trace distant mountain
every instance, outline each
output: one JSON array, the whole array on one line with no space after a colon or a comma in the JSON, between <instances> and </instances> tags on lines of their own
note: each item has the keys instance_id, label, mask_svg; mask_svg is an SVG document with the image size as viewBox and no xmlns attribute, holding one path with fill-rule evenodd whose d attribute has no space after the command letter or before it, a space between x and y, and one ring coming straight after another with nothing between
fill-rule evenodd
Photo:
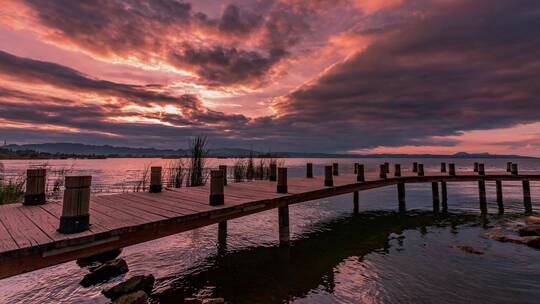
<instances>
[{"instance_id":1,"label":"distant mountain","mask_svg":"<svg viewBox=\"0 0 540 304\"><path fill-rule=\"evenodd\" d=\"M25 150L31 150L44 153L59 154L88 155L95 155L113 157L168 157L189 156L189 149L166 149L144 148L121 147L106 145L90 145L75 143L45 143L43 144L7 145L3 147L14 151ZM345 154L323 153L283 152L272 152L271 155L282 157L323 158L465 158L469 159L478 158L503 158L507 159L526 158L536 158L532 157L515 155L501 155L485 153L472 153L460 152L450 155L420 154ZM231 157L246 157L252 154L255 156L269 154L266 153L237 148L216 148L209 151L210 156Z\"/></svg>"}]
</instances>

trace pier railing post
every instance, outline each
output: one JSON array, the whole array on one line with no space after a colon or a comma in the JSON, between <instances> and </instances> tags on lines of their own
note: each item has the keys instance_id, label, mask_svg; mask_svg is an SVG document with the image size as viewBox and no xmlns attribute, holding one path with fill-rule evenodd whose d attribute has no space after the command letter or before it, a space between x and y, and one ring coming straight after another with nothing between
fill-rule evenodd
<instances>
[{"instance_id":1,"label":"pier railing post","mask_svg":"<svg viewBox=\"0 0 540 304\"><path fill-rule=\"evenodd\" d=\"M413 173L417 173L418 171L418 164L417 162L413 162L413 167L412 171Z\"/></svg>"},{"instance_id":2,"label":"pier railing post","mask_svg":"<svg viewBox=\"0 0 540 304\"><path fill-rule=\"evenodd\" d=\"M324 185L328 187L333 187L334 185L333 180L333 176L332 172L333 170L332 166L325 166L325 176Z\"/></svg>"},{"instance_id":3,"label":"pier railing post","mask_svg":"<svg viewBox=\"0 0 540 304\"><path fill-rule=\"evenodd\" d=\"M450 163L448 166L449 175L451 176L455 176L456 174L455 168L455 164L454 163Z\"/></svg>"},{"instance_id":4,"label":"pier railing post","mask_svg":"<svg viewBox=\"0 0 540 304\"><path fill-rule=\"evenodd\" d=\"M358 171L358 167L359 163L354 163L354 174L357 174Z\"/></svg>"},{"instance_id":5,"label":"pier railing post","mask_svg":"<svg viewBox=\"0 0 540 304\"><path fill-rule=\"evenodd\" d=\"M90 217L89 213L90 199L90 189L92 177L90 176L65 176L65 186L62 210L58 232L65 234L78 233L89 229L89 221Z\"/></svg>"},{"instance_id":6,"label":"pier railing post","mask_svg":"<svg viewBox=\"0 0 540 304\"><path fill-rule=\"evenodd\" d=\"M386 169L386 173L390 173L390 166L388 162L385 162L384 164Z\"/></svg>"},{"instance_id":7,"label":"pier railing post","mask_svg":"<svg viewBox=\"0 0 540 304\"><path fill-rule=\"evenodd\" d=\"M210 173L210 190L209 203L211 206L224 205L224 175L222 170L212 170Z\"/></svg>"},{"instance_id":8,"label":"pier railing post","mask_svg":"<svg viewBox=\"0 0 540 304\"><path fill-rule=\"evenodd\" d=\"M483 180L479 180L478 182L479 194L479 198L480 210L482 214L486 214L487 212L487 203L486 190L485 181Z\"/></svg>"},{"instance_id":9,"label":"pier railing post","mask_svg":"<svg viewBox=\"0 0 540 304\"><path fill-rule=\"evenodd\" d=\"M406 195L405 184L403 183L399 183L397 184L398 198L398 206L399 212L405 212L406 210Z\"/></svg>"},{"instance_id":10,"label":"pier railing post","mask_svg":"<svg viewBox=\"0 0 540 304\"><path fill-rule=\"evenodd\" d=\"M307 163L306 166L306 178L313 178L313 164L311 163Z\"/></svg>"},{"instance_id":11,"label":"pier railing post","mask_svg":"<svg viewBox=\"0 0 540 304\"><path fill-rule=\"evenodd\" d=\"M441 181L441 194L442 208L442 212L444 213L448 212L448 202L447 187L447 183L443 181Z\"/></svg>"},{"instance_id":12,"label":"pier railing post","mask_svg":"<svg viewBox=\"0 0 540 304\"><path fill-rule=\"evenodd\" d=\"M525 213L532 213L532 204L531 199L530 184L529 180L523 180L522 183L523 189L524 203Z\"/></svg>"},{"instance_id":13,"label":"pier railing post","mask_svg":"<svg viewBox=\"0 0 540 304\"><path fill-rule=\"evenodd\" d=\"M511 174L515 176L519 175L518 168L518 164L514 163L512 163L512 165Z\"/></svg>"},{"instance_id":14,"label":"pier railing post","mask_svg":"<svg viewBox=\"0 0 540 304\"><path fill-rule=\"evenodd\" d=\"M359 193L358 191L354 191L353 194L354 213L357 214L359 211Z\"/></svg>"},{"instance_id":15,"label":"pier railing post","mask_svg":"<svg viewBox=\"0 0 540 304\"><path fill-rule=\"evenodd\" d=\"M278 214L279 236L279 240L280 246L289 246L290 244L290 238L289 217L289 209L288 204L287 206L279 207L278 210Z\"/></svg>"},{"instance_id":16,"label":"pier railing post","mask_svg":"<svg viewBox=\"0 0 540 304\"><path fill-rule=\"evenodd\" d=\"M441 173L445 173L447 172L446 168L446 164L445 162L441 162Z\"/></svg>"},{"instance_id":17,"label":"pier railing post","mask_svg":"<svg viewBox=\"0 0 540 304\"><path fill-rule=\"evenodd\" d=\"M474 172L478 172L479 164L478 162L474 162L473 169Z\"/></svg>"},{"instance_id":18,"label":"pier railing post","mask_svg":"<svg viewBox=\"0 0 540 304\"><path fill-rule=\"evenodd\" d=\"M46 169L41 168L41 169L27 169L26 189L24 197L23 205L41 205L46 203Z\"/></svg>"},{"instance_id":19,"label":"pier railing post","mask_svg":"<svg viewBox=\"0 0 540 304\"><path fill-rule=\"evenodd\" d=\"M269 180L272 181L276 181L277 179L277 164L270 164Z\"/></svg>"},{"instance_id":20,"label":"pier railing post","mask_svg":"<svg viewBox=\"0 0 540 304\"><path fill-rule=\"evenodd\" d=\"M504 212L503 194L502 185L502 181L500 180L496 180L496 195L497 199L498 211L499 214L503 214Z\"/></svg>"},{"instance_id":21,"label":"pier railing post","mask_svg":"<svg viewBox=\"0 0 540 304\"><path fill-rule=\"evenodd\" d=\"M357 182L364 182L365 180L364 169L364 165L362 164L358 164L357 171L357 179L356 177Z\"/></svg>"},{"instance_id":22,"label":"pier railing post","mask_svg":"<svg viewBox=\"0 0 540 304\"><path fill-rule=\"evenodd\" d=\"M380 172L379 177L382 179L386 179L387 177L387 169L385 164L381 164L380 167Z\"/></svg>"},{"instance_id":23,"label":"pier railing post","mask_svg":"<svg viewBox=\"0 0 540 304\"><path fill-rule=\"evenodd\" d=\"M485 167L483 163L479 163L478 166L478 170L477 170L479 175L481 176L485 176Z\"/></svg>"},{"instance_id":24,"label":"pier railing post","mask_svg":"<svg viewBox=\"0 0 540 304\"><path fill-rule=\"evenodd\" d=\"M223 173L223 182L224 186L227 186L227 166L225 165L219 165L219 171L220 169Z\"/></svg>"},{"instance_id":25,"label":"pier railing post","mask_svg":"<svg viewBox=\"0 0 540 304\"><path fill-rule=\"evenodd\" d=\"M340 175L339 174L339 164L337 163L333 163L332 167L333 169L332 174L336 176Z\"/></svg>"},{"instance_id":26,"label":"pier railing post","mask_svg":"<svg viewBox=\"0 0 540 304\"><path fill-rule=\"evenodd\" d=\"M162 167L151 167L150 185L149 192L152 193L158 193L162 191Z\"/></svg>"},{"instance_id":27,"label":"pier railing post","mask_svg":"<svg viewBox=\"0 0 540 304\"><path fill-rule=\"evenodd\" d=\"M395 169L394 176L397 177L401 177L401 165L399 164L395 164Z\"/></svg>"},{"instance_id":28,"label":"pier railing post","mask_svg":"<svg viewBox=\"0 0 540 304\"><path fill-rule=\"evenodd\" d=\"M507 166L506 171L508 172L512 172L512 162L507 162L506 164Z\"/></svg>"},{"instance_id":29,"label":"pier railing post","mask_svg":"<svg viewBox=\"0 0 540 304\"><path fill-rule=\"evenodd\" d=\"M433 205L433 211L436 213L440 212L439 211L439 206L440 200L439 195L438 182L432 182L432 187Z\"/></svg>"},{"instance_id":30,"label":"pier railing post","mask_svg":"<svg viewBox=\"0 0 540 304\"><path fill-rule=\"evenodd\" d=\"M422 164L418 164L417 170L418 176L424 176L424 165Z\"/></svg>"},{"instance_id":31,"label":"pier railing post","mask_svg":"<svg viewBox=\"0 0 540 304\"><path fill-rule=\"evenodd\" d=\"M287 179L287 168L280 167L279 169L278 167L278 172L277 189L277 193L286 193L288 192Z\"/></svg>"}]
</instances>

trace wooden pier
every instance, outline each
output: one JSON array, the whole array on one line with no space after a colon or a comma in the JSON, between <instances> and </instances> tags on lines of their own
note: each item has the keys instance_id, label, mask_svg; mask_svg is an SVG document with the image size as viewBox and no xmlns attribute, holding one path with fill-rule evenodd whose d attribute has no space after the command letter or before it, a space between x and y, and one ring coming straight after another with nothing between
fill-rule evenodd
<instances>
[{"instance_id":1,"label":"wooden pier","mask_svg":"<svg viewBox=\"0 0 540 304\"><path fill-rule=\"evenodd\" d=\"M495 182L497 187L497 203L500 213L504 212L502 188L504 181L523 182L524 213L532 212L530 181L540 181L540 173L532 172L518 173L516 164L509 164L507 171L487 172L482 164L474 167L476 172L456 172L454 164L441 165L441 170L436 172L425 171L423 164L417 163L408 170L404 166L396 165L392 175L389 164L381 164L378 172L364 172L364 165L355 163L355 174L340 173L338 164L327 165L324 176L313 176L313 164L307 164L305 177L287 178L287 168L272 168L272 181L262 180L226 184L223 178L226 167L211 172L211 182L207 186L168 189L161 186L161 167L152 168L151 192L145 193L127 193L103 196L90 196L91 177L67 177L64 201L44 201L42 182L35 178L46 178L43 171L28 170L28 176L33 179L24 204L0 205L0 279L81 258L213 224L220 223L220 234L226 233L226 221L271 209L278 209L280 244L286 246L289 242L289 205L334 196L353 193L353 210L358 213L359 201L358 191L397 185L396 207L404 213L406 209L405 184L416 183L432 183L434 213L439 211L439 203L443 204L442 212L447 212L447 183L456 182L478 183L481 213L487 213L485 187L485 182Z\"/></svg>"}]
</instances>

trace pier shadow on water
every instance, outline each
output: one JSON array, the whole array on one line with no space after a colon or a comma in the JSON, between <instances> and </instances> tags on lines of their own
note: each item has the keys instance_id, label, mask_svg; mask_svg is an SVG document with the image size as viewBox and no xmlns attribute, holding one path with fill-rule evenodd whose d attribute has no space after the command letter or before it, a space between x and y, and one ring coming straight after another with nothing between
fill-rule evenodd
<instances>
[{"instance_id":1,"label":"pier shadow on water","mask_svg":"<svg viewBox=\"0 0 540 304\"><path fill-rule=\"evenodd\" d=\"M233 303L281 303L306 296L311 291L317 289L333 294L335 286L335 268L346 259L354 258L360 260L365 256L374 252L385 254L389 251L391 239L402 243L401 233L405 230L414 229L425 235L429 226L450 227L454 228L462 224L472 222L483 225L482 219L476 215L460 214L436 215L430 212L413 211L405 213L377 211L379 212L364 212L353 216L343 217L319 224L313 232L307 233L292 241L290 247L261 247L249 248L227 253L223 248L202 268L193 268L184 275L171 281L166 289L153 297L161 303L180 303L185 298L191 297L203 290L211 288L212 297L222 297ZM222 240L220 246L225 246Z\"/></svg>"}]
</instances>

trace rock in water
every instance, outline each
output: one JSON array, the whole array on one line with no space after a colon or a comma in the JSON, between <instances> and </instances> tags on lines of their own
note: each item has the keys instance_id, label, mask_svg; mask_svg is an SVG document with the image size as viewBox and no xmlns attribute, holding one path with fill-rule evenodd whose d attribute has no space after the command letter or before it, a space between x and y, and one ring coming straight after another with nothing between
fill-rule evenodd
<instances>
[{"instance_id":1,"label":"rock in water","mask_svg":"<svg viewBox=\"0 0 540 304\"><path fill-rule=\"evenodd\" d=\"M526 222L528 225L539 224L540 224L540 217L536 216L528 216L526 220Z\"/></svg>"},{"instance_id":2,"label":"rock in water","mask_svg":"<svg viewBox=\"0 0 540 304\"><path fill-rule=\"evenodd\" d=\"M116 258L121 254L122 250L121 249L117 249L95 255L87 257L77 259L77 263L80 267L84 267L92 265L92 264L97 262L102 263L112 260Z\"/></svg>"},{"instance_id":3,"label":"rock in water","mask_svg":"<svg viewBox=\"0 0 540 304\"><path fill-rule=\"evenodd\" d=\"M484 254L484 252L480 251L469 246L459 245L453 247L456 248L464 252L473 254L480 255Z\"/></svg>"},{"instance_id":4,"label":"rock in water","mask_svg":"<svg viewBox=\"0 0 540 304\"><path fill-rule=\"evenodd\" d=\"M154 276L150 274L146 276L143 275L135 276L123 282L103 291L103 294L108 298L114 300L122 296L122 295L132 293L140 290L144 291L149 295L152 291L155 280Z\"/></svg>"},{"instance_id":5,"label":"rock in water","mask_svg":"<svg viewBox=\"0 0 540 304\"><path fill-rule=\"evenodd\" d=\"M206 298L208 299L203 299L202 304L221 304L225 303L224 298Z\"/></svg>"},{"instance_id":6,"label":"rock in water","mask_svg":"<svg viewBox=\"0 0 540 304\"><path fill-rule=\"evenodd\" d=\"M132 293L124 295L112 302L112 304L147 304L148 302L148 295L143 291L137 291Z\"/></svg>"},{"instance_id":7,"label":"rock in water","mask_svg":"<svg viewBox=\"0 0 540 304\"><path fill-rule=\"evenodd\" d=\"M520 228L518 231L519 235L522 236L540 236L540 224L532 224L534 225L530 225Z\"/></svg>"},{"instance_id":8,"label":"rock in water","mask_svg":"<svg viewBox=\"0 0 540 304\"><path fill-rule=\"evenodd\" d=\"M126 262L122 259L118 259L111 261L107 262L100 266L94 269L84 277L80 283L84 287L88 287L108 280L111 278L128 272L128 267Z\"/></svg>"}]
</instances>

